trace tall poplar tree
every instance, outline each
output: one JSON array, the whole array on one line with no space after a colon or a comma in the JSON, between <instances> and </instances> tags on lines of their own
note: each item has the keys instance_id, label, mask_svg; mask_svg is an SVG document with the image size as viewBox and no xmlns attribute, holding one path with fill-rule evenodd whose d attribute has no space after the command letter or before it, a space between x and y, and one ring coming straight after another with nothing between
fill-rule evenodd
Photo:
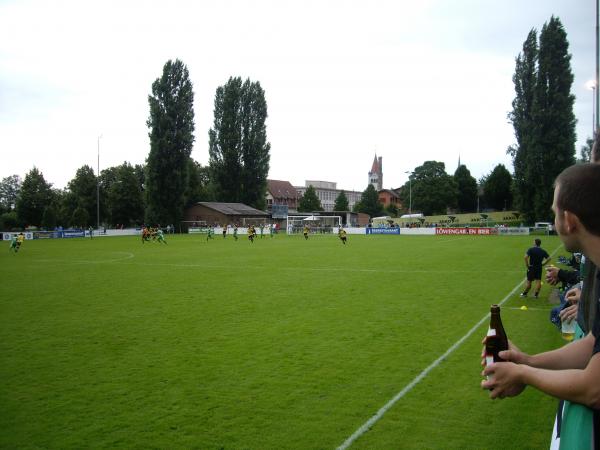
<instances>
[{"instance_id":1,"label":"tall poplar tree","mask_svg":"<svg viewBox=\"0 0 600 450\"><path fill-rule=\"evenodd\" d=\"M515 200L517 208L523 213L527 220L531 221L535 219L533 198L536 186L539 182L538 174L536 170L535 146L536 140L535 135L536 129L535 124L534 103L537 79L537 60L538 56L537 31L532 29L524 42L522 52L516 57L516 66L513 80L516 95L512 103L513 109L508 116L513 125L517 145L509 147L508 152L513 157L515 192Z\"/></svg>"},{"instance_id":2,"label":"tall poplar tree","mask_svg":"<svg viewBox=\"0 0 600 450\"><path fill-rule=\"evenodd\" d=\"M242 83L241 77L229 78L225 85L217 88L214 105L214 126L209 132L209 163L211 180L214 184L216 198L221 201L245 203L259 209L264 209L270 158L270 145L267 141L265 121L268 115L264 91L258 82L252 82L248 79Z\"/></svg>"},{"instance_id":3,"label":"tall poplar tree","mask_svg":"<svg viewBox=\"0 0 600 450\"><path fill-rule=\"evenodd\" d=\"M153 224L175 224L182 219L188 175L188 164L194 140L193 88L187 68L179 59L173 61L169 60L164 66L161 78L156 79L152 85L152 94L148 97L150 112L147 124L150 129L150 152L147 159L145 179L145 189L147 205L146 212L146 220Z\"/></svg>"},{"instance_id":4,"label":"tall poplar tree","mask_svg":"<svg viewBox=\"0 0 600 450\"><path fill-rule=\"evenodd\" d=\"M553 16L548 23L544 25L540 34L538 69L538 81L536 85L536 98L537 106L535 110L537 117L536 123L538 127L537 138L537 156L540 166L540 184L537 188L534 199L536 219L549 220L553 217L551 209L553 197L553 181L565 168L575 164L576 121L573 111L575 97L571 92L574 77L571 70L570 61L569 46L566 33L559 19Z\"/></svg>"},{"instance_id":5,"label":"tall poplar tree","mask_svg":"<svg viewBox=\"0 0 600 450\"><path fill-rule=\"evenodd\" d=\"M567 35L559 19L553 16L543 27L540 35L538 48L536 32L532 30L524 44L522 53L517 57L515 73L513 77L516 95L509 118L513 124L517 143L507 151L513 156L515 189L515 199L517 207L524 215L527 221L548 220L552 217L551 206L554 179L562 170L575 162L575 127L576 121L573 111L574 97L571 93L573 76L570 65L571 56L568 52Z\"/></svg>"}]
</instances>

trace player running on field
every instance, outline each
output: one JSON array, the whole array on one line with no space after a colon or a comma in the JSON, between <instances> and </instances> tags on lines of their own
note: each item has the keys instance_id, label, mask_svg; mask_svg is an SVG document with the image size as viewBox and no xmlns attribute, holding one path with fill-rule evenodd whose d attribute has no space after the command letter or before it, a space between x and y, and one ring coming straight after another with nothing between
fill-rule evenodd
<instances>
[{"instance_id":1,"label":"player running on field","mask_svg":"<svg viewBox=\"0 0 600 450\"><path fill-rule=\"evenodd\" d=\"M18 234L17 239L16 249L15 252L19 250L22 245L24 241L25 237L22 232Z\"/></svg>"},{"instance_id":2,"label":"player running on field","mask_svg":"<svg viewBox=\"0 0 600 450\"><path fill-rule=\"evenodd\" d=\"M256 234L256 231L253 225L250 225L248 228L248 238L251 242L252 243L254 242L254 238Z\"/></svg>"},{"instance_id":3,"label":"player running on field","mask_svg":"<svg viewBox=\"0 0 600 450\"><path fill-rule=\"evenodd\" d=\"M157 242L167 244L166 239L165 241L164 235L162 229L159 228L156 233L157 237Z\"/></svg>"},{"instance_id":4,"label":"player running on field","mask_svg":"<svg viewBox=\"0 0 600 450\"><path fill-rule=\"evenodd\" d=\"M213 239L213 237L214 231L212 226L209 226L207 232L207 239L205 240Z\"/></svg>"},{"instance_id":5,"label":"player running on field","mask_svg":"<svg viewBox=\"0 0 600 450\"><path fill-rule=\"evenodd\" d=\"M346 245L347 239L346 232L341 226L339 229L338 236L345 246Z\"/></svg>"},{"instance_id":6,"label":"player running on field","mask_svg":"<svg viewBox=\"0 0 600 450\"><path fill-rule=\"evenodd\" d=\"M234 239L237 241L238 239L238 226L236 225L234 225L233 234Z\"/></svg>"},{"instance_id":7,"label":"player running on field","mask_svg":"<svg viewBox=\"0 0 600 450\"><path fill-rule=\"evenodd\" d=\"M146 243L145 242L150 240L150 231L148 227L143 227L142 230L142 243Z\"/></svg>"},{"instance_id":8,"label":"player running on field","mask_svg":"<svg viewBox=\"0 0 600 450\"><path fill-rule=\"evenodd\" d=\"M275 228L274 224L270 224L269 229L269 233L271 238L273 238L274 232L274 228Z\"/></svg>"},{"instance_id":9,"label":"player running on field","mask_svg":"<svg viewBox=\"0 0 600 450\"><path fill-rule=\"evenodd\" d=\"M18 250L17 245L17 237L14 235L12 235L9 248L9 251L13 250L16 254Z\"/></svg>"},{"instance_id":10,"label":"player running on field","mask_svg":"<svg viewBox=\"0 0 600 450\"><path fill-rule=\"evenodd\" d=\"M227 232L227 225L223 225L223 229L222 234L224 239L226 238Z\"/></svg>"},{"instance_id":11,"label":"player running on field","mask_svg":"<svg viewBox=\"0 0 600 450\"><path fill-rule=\"evenodd\" d=\"M309 225L305 225L303 230L303 234L305 238L305 240L308 240L308 235L310 230L308 226Z\"/></svg>"}]
</instances>

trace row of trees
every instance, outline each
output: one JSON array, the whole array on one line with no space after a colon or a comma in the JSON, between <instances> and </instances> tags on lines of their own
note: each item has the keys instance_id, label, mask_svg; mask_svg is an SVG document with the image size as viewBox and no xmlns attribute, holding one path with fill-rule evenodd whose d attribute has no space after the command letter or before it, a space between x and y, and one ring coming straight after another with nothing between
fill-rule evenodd
<instances>
[{"instance_id":1,"label":"row of trees","mask_svg":"<svg viewBox=\"0 0 600 450\"><path fill-rule=\"evenodd\" d=\"M209 167L202 167L190 157L194 140L194 94L187 67L179 60L166 62L161 77L155 80L148 98L150 111L148 120L150 149L145 166L132 166L128 163L104 170L98 179L89 165L81 167L65 190L54 190L35 167L22 182L18 176L6 177L0 187L0 212L4 225L67 225L86 226L97 222L97 189L99 185L102 222L129 225L135 223L176 223L182 219L184 207L201 200L245 203L264 210L270 152L266 131L267 107L264 92L259 83L231 77L226 84L217 88L214 103L214 123L208 134ZM443 214L449 209L461 212L475 211L482 197L487 208L506 209L514 206L529 221L551 218L552 182L559 172L575 162L575 118L573 112L574 97L570 92L573 80L566 34L558 18L553 17L543 27L539 37L535 28L530 31L517 58L513 79L516 93L509 116L514 128L516 143L507 150L513 159L514 180L504 166L498 166L478 183L463 164L451 175L446 173L444 163L428 160L412 172L410 179L399 191L404 206L412 202L412 210L428 214ZM376 216L384 213L375 190L369 185L354 210ZM309 188L300 203L300 211L316 211L322 208L314 192ZM347 198L342 191L336 202L336 210L347 210ZM590 140L582 151L582 158L589 154ZM388 213L397 213L393 207Z\"/></svg>"},{"instance_id":2,"label":"row of trees","mask_svg":"<svg viewBox=\"0 0 600 450\"><path fill-rule=\"evenodd\" d=\"M98 177L90 166L80 167L65 190L53 189L38 169L34 168L22 180L16 175L4 179L0 184L0 219L2 228L13 228L31 225L52 228L58 225L84 227L98 223L98 201L99 197L101 223L127 226L144 223L177 224L183 217L185 207L200 201L242 202L263 210L265 206L270 145L266 137L267 106L264 92L258 82L233 78L216 90L214 106L214 125L209 131L209 167L203 167L190 157L194 140L193 88L187 67L179 60L169 61L164 65L162 76L154 81L148 98L150 150L145 165L131 165L126 162L121 165L103 170Z\"/></svg>"},{"instance_id":3,"label":"row of trees","mask_svg":"<svg viewBox=\"0 0 600 450\"><path fill-rule=\"evenodd\" d=\"M202 200L216 200L224 202L242 202L259 209L264 209L270 158L270 145L267 141L266 130L267 106L264 92L259 83L232 76L225 85L217 88L214 103L214 125L209 131L209 166L207 171L190 157L194 140L193 90L187 68L180 60L166 62L163 71L163 75L152 84L152 93L149 97L150 115L147 124L150 129L150 152L147 160L145 189L146 197L146 221L150 223L178 223L183 217L183 209L190 204Z\"/></svg>"},{"instance_id":4,"label":"row of trees","mask_svg":"<svg viewBox=\"0 0 600 450\"><path fill-rule=\"evenodd\" d=\"M446 214L449 209L459 212L472 212L485 208L500 210L507 209L512 206L512 186L513 180L511 175L504 165L500 164L478 182L473 178L465 165L459 165L453 176L446 173L444 162L426 161L411 173L409 181L398 190L403 206L403 210L398 210L395 205L389 205L385 210L379 199L378 193L371 184L363 191L360 201L354 205L354 211L366 213L372 217L387 214L395 217L401 212L408 212L409 206L412 202L412 210L427 215ZM299 203L299 211L313 212L324 210L314 188L309 186ZM348 198L343 190L335 200L334 211L347 211L349 207Z\"/></svg>"}]
</instances>

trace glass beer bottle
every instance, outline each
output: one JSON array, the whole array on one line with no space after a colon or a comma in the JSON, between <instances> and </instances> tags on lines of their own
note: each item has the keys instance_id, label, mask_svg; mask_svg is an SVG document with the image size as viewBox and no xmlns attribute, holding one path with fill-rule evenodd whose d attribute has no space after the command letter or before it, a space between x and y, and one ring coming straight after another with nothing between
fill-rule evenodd
<instances>
[{"instance_id":1,"label":"glass beer bottle","mask_svg":"<svg viewBox=\"0 0 600 450\"><path fill-rule=\"evenodd\" d=\"M508 339L501 320L500 313L500 307L497 305L492 305L490 315L490 323L487 335L485 347L485 351L486 365L495 362L505 361L497 355L501 351L508 350Z\"/></svg>"}]
</instances>

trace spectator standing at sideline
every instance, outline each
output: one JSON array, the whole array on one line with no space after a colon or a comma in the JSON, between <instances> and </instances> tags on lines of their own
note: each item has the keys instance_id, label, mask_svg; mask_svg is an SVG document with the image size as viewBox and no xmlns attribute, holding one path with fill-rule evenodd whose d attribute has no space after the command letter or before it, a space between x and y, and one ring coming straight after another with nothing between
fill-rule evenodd
<instances>
[{"instance_id":1,"label":"spectator standing at sideline","mask_svg":"<svg viewBox=\"0 0 600 450\"><path fill-rule=\"evenodd\" d=\"M482 388L490 390L491 399L518 396L528 384L547 394L566 401L565 403L578 406L577 413L563 413L560 435L560 448L598 448L600 443L600 333L599 298L595 297L592 307L596 312L591 334L555 350L535 355L529 355L521 351L511 342L507 351L500 352L499 356L506 361L490 364L484 368L483 375L490 377L481 383ZM600 263L600 204L597 200L597 194L600 190L600 164L580 164L565 169L556 179L553 206L556 230L567 251L582 251L597 267Z\"/></svg>"},{"instance_id":2,"label":"spectator standing at sideline","mask_svg":"<svg viewBox=\"0 0 600 450\"><path fill-rule=\"evenodd\" d=\"M541 248L541 240L536 238L534 241L535 246L528 249L524 258L527 269L527 277L526 288L520 296L525 298L531 288L532 281L536 281L536 288L534 296L537 300L541 287L541 281L542 267L550 261L550 255L545 250Z\"/></svg>"}]
</instances>

